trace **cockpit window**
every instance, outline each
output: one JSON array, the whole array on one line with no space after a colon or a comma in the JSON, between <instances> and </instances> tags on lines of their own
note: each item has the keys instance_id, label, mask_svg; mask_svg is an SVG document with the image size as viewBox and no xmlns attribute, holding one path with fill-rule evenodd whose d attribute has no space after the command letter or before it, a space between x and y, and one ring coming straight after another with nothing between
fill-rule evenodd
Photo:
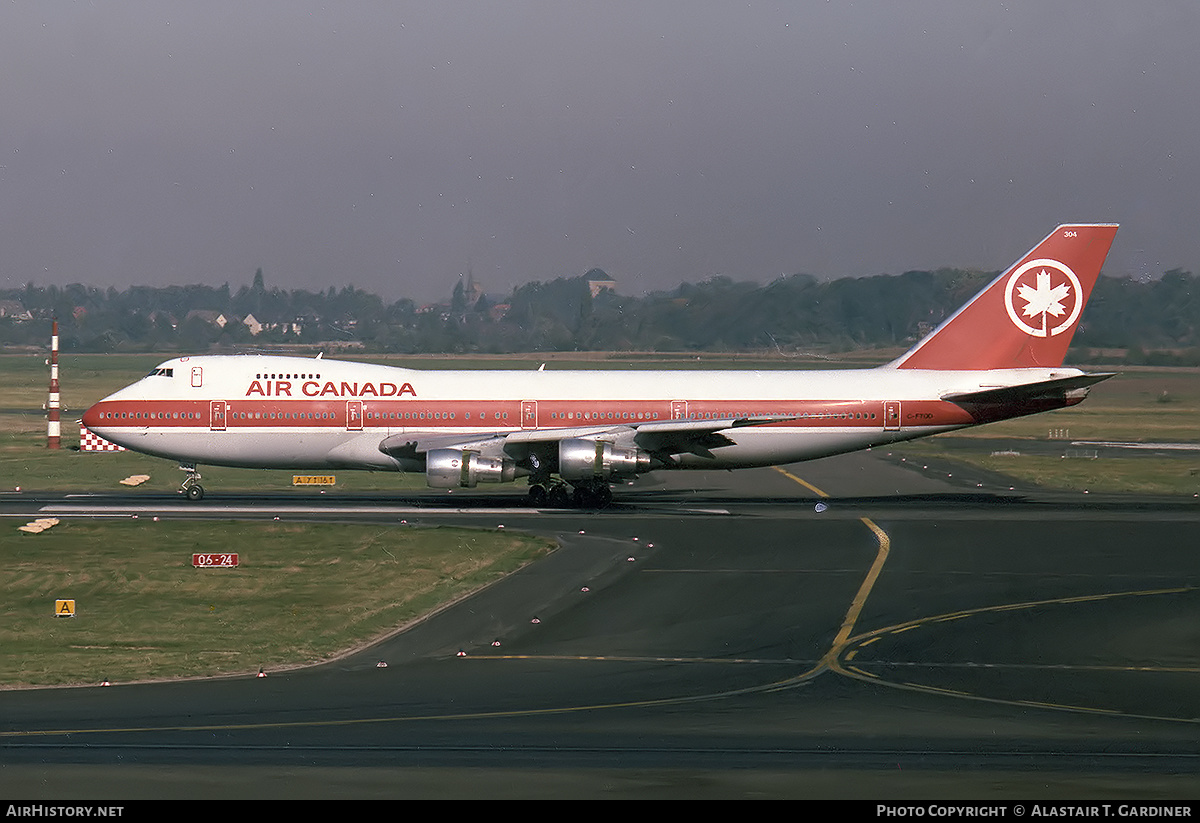
<instances>
[{"instance_id":1,"label":"cockpit window","mask_svg":"<svg viewBox=\"0 0 1200 823\"><path fill-rule=\"evenodd\" d=\"M173 377L173 368L156 368L150 372L148 376L160 376Z\"/></svg>"}]
</instances>

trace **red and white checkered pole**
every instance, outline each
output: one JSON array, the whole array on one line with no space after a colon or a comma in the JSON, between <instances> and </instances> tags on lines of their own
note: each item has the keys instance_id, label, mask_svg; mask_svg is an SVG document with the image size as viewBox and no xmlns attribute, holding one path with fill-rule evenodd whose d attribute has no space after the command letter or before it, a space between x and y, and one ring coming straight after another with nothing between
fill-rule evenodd
<instances>
[{"instance_id":1,"label":"red and white checkered pole","mask_svg":"<svg viewBox=\"0 0 1200 823\"><path fill-rule=\"evenodd\" d=\"M48 412L47 448L53 450L59 449L61 440L60 417L60 395L58 369L58 360L59 340L56 319L52 326L49 399L47 408Z\"/></svg>"}]
</instances>

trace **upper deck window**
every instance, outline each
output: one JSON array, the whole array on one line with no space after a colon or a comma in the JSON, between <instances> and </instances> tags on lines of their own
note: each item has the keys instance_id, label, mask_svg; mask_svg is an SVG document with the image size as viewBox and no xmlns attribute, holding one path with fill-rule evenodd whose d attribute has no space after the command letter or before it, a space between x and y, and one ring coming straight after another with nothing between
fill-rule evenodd
<instances>
[{"instance_id":1,"label":"upper deck window","mask_svg":"<svg viewBox=\"0 0 1200 823\"><path fill-rule=\"evenodd\" d=\"M173 368L156 368L147 375L150 376L160 376L173 377Z\"/></svg>"}]
</instances>

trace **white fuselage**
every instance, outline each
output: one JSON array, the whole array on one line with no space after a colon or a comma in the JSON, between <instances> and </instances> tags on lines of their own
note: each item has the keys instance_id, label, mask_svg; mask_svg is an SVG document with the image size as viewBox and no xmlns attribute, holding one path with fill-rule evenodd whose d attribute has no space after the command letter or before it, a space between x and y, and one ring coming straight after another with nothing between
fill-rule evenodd
<instances>
[{"instance_id":1,"label":"white fuselage","mask_svg":"<svg viewBox=\"0 0 1200 823\"><path fill-rule=\"evenodd\" d=\"M83 423L101 437L131 449L192 464L291 469L347 468L420 472L423 462L380 451L381 441L394 435L471 439L525 431L577 430L598 432L659 422L783 418L777 422L719 429L726 443L703 453L678 453L672 465L681 468L735 468L784 464L957 429L982 423L959 405L939 399L945 395L1048 380L1082 374L1069 368L977 371L930 371L888 368L818 371L431 371L331 360L251 355L182 357L165 361L148 376L100 401L85 414ZM1010 417L1044 409L1014 409Z\"/></svg>"}]
</instances>

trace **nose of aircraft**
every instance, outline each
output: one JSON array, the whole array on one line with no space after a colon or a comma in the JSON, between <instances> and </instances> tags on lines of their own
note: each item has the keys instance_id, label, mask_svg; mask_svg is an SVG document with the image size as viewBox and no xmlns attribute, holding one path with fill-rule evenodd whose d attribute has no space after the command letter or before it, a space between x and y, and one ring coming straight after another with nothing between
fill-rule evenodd
<instances>
[{"instance_id":1,"label":"nose of aircraft","mask_svg":"<svg viewBox=\"0 0 1200 823\"><path fill-rule=\"evenodd\" d=\"M93 429L100 422L99 409L104 401L100 401L89 408L85 411L81 419L81 423L89 429Z\"/></svg>"},{"instance_id":2,"label":"nose of aircraft","mask_svg":"<svg viewBox=\"0 0 1200 823\"><path fill-rule=\"evenodd\" d=\"M83 425L94 432L100 434L97 428L105 428L105 414L111 413L115 404L122 401L138 401L146 399L142 380L135 383L107 396L94 404L85 411L81 419Z\"/></svg>"},{"instance_id":3,"label":"nose of aircraft","mask_svg":"<svg viewBox=\"0 0 1200 823\"><path fill-rule=\"evenodd\" d=\"M103 415L105 411L111 409L110 397L101 400L94 404L85 411L81 419L81 423L86 427L94 431L99 427L103 427L105 421Z\"/></svg>"}]
</instances>

